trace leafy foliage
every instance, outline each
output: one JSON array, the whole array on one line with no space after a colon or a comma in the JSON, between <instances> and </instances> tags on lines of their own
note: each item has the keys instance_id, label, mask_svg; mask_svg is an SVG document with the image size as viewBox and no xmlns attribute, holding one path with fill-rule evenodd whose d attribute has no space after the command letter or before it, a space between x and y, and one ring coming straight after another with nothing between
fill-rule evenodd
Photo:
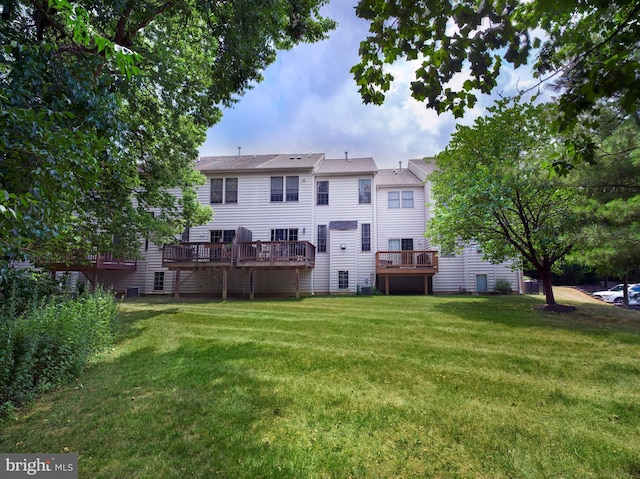
<instances>
[{"instance_id":1,"label":"leafy foliage","mask_svg":"<svg viewBox=\"0 0 640 479\"><path fill-rule=\"evenodd\" d=\"M46 301L51 302L61 298L62 292L59 286L59 282L52 278L48 273L36 270L28 269L0 268L0 315L8 317L17 317L29 310L37 307L41 305Z\"/></svg>"},{"instance_id":2,"label":"leafy foliage","mask_svg":"<svg viewBox=\"0 0 640 479\"><path fill-rule=\"evenodd\" d=\"M121 2L50 0L13 1L3 3L0 33L0 155L3 167L0 171L0 254L21 257L43 249L61 256L97 250L123 256L135 254L140 236L161 244L188 226L209 220L212 211L195 202L195 185L205 180L194 169L194 160L207 130L221 118L221 106L229 106L255 82L261 80L261 71L274 60L278 48L290 48L299 42L320 40L334 24L317 13L324 0L280 0L265 3L257 0L161 2L151 1Z\"/></svg>"},{"instance_id":3,"label":"leafy foliage","mask_svg":"<svg viewBox=\"0 0 640 479\"><path fill-rule=\"evenodd\" d=\"M361 62L352 69L363 99L367 103L382 104L394 78L384 67L402 58L421 61L411 88L413 97L440 113L449 111L459 118L476 103L478 94L488 94L497 87L499 74L511 64L514 69L530 63L541 82L551 80L560 92L558 103L560 114L558 125L562 132L579 122L583 113L596 113L602 99L616 105L618 109L637 118L640 110L640 85L637 80L640 69L640 60L637 55L640 38L640 3L636 0L595 1L497 0L418 0L411 2L390 2L383 0L360 0L356 9L357 16L370 22L369 36L360 44ZM576 142L584 153L589 160L588 144Z\"/></svg>"},{"instance_id":4,"label":"leafy foliage","mask_svg":"<svg viewBox=\"0 0 640 479\"><path fill-rule=\"evenodd\" d=\"M508 280L504 279L497 279L494 287L495 291L499 292L500 294L507 295L511 294L513 290L511 284Z\"/></svg>"},{"instance_id":5,"label":"leafy foliage","mask_svg":"<svg viewBox=\"0 0 640 479\"><path fill-rule=\"evenodd\" d=\"M115 332L117 311L113 295L105 291L97 291L74 300L55 302L32 308L17 317L4 310L0 312L0 415L46 391L75 377L81 372L89 357L109 345Z\"/></svg>"},{"instance_id":6,"label":"leafy foliage","mask_svg":"<svg viewBox=\"0 0 640 479\"><path fill-rule=\"evenodd\" d=\"M451 252L468 243L479 242L486 259L497 262L507 259L522 260L536 269L544 283L548 304L555 304L551 284L552 266L571 250L570 234L574 227L571 211L571 195L561 186L559 177L554 177L542 166L556 155L556 150L560 148L549 127L549 112L547 108L503 101L490 110L491 116L478 119L472 127L458 126L447 149L436 157L437 171L430 175L434 203L433 216L427 224L427 235L446 252Z\"/></svg>"},{"instance_id":7,"label":"leafy foliage","mask_svg":"<svg viewBox=\"0 0 640 479\"><path fill-rule=\"evenodd\" d=\"M581 167L571 172L568 179L581 199L575 209L581 220L582 226L576 236L576 247L572 255L575 260L591 265L602 274L622 278L628 275L640 266L640 129L633 121L628 121L607 134L598 151L597 164L592 167Z\"/></svg>"}]
</instances>

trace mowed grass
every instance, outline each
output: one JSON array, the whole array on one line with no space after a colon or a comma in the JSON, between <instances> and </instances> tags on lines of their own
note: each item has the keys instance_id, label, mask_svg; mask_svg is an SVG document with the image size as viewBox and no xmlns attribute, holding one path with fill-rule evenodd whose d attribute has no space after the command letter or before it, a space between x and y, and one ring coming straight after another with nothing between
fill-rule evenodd
<instances>
[{"instance_id":1,"label":"mowed grass","mask_svg":"<svg viewBox=\"0 0 640 479\"><path fill-rule=\"evenodd\" d=\"M565 315L533 310L544 298L527 296L495 297L376 297L318 297L299 300L211 301L138 300L122 304L123 334L114 350L95 360L76 383L62 388L20 411L16 420L4 424L0 439L1 452L78 452L81 478L566 478L640 478L640 312L598 304L579 304L576 313Z\"/></svg>"}]
</instances>

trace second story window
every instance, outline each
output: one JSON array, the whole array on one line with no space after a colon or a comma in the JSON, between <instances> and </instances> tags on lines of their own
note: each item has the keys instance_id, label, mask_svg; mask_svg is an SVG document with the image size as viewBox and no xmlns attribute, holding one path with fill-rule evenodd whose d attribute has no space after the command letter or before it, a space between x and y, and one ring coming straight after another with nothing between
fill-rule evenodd
<instances>
[{"instance_id":1,"label":"second story window","mask_svg":"<svg viewBox=\"0 0 640 479\"><path fill-rule=\"evenodd\" d=\"M402 208L413 208L413 191L402 191Z\"/></svg>"},{"instance_id":2,"label":"second story window","mask_svg":"<svg viewBox=\"0 0 640 479\"><path fill-rule=\"evenodd\" d=\"M317 205L329 205L329 181L317 181Z\"/></svg>"},{"instance_id":3,"label":"second story window","mask_svg":"<svg viewBox=\"0 0 640 479\"><path fill-rule=\"evenodd\" d=\"M327 225L318 225L317 236L317 253L327 253Z\"/></svg>"},{"instance_id":4,"label":"second story window","mask_svg":"<svg viewBox=\"0 0 640 479\"><path fill-rule=\"evenodd\" d=\"M225 184L225 203L238 203L238 178L227 178Z\"/></svg>"},{"instance_id":5,"label":"second story window","mask_svg":"<svg viewBox=\"0 0 640 479\"><path fill-rule=\"evenodd\" d=\"M211 178L211 185L210 200L211 204L236 203L238 202L238 178Z\"/></svg>"},{"instance_id":6,"label":"second story window","mask_svg":"<svg viewBox=\"0 0 640 479\"><path fill-rule=\"evenodd\" d=\"M359 179L359 204L371 204L371 179Z\"/></svg>"},{"instance_id":7,"label":"second story window","mask_svg":"<svg viewBox=\"0 0 640 479\"><path fill-rule=\"evenodd\" d=\"M288 176L286 177L278 176L276 177L271 177L271 181L270 202L297 202L299 198L299 176Z\"/></svg>"},{"instance_id":8,"label":"second story window","mask_svg":"<svg viewBox=\"0 0 640 479\"><path fill-rule=\"evenodd\" d=\"M286 179L286 201L288 202L292 201L297 203L299 195L299 176L287 176Z\"/></svg>"},{"instance_id":9,"label":"second story window","mask_svg":"<svg viewBox=\"0 0 640 479\"><path fill-rule=\"evenodd\" d=\"M392 209L393 208L400 208L400 193L397 191L392 191L388 192L388 208Z\"/></svg>"},{"instance_id":10,"label":"second story window","mask_svg":"<svg viewBox=\"0 0 640 479\"><path fill-rule=\"evenodd\" d=\"M283 177L271 177L271 185L270 202L281 202L284 200L283 189Z\"/></svg>"}]
</instances>

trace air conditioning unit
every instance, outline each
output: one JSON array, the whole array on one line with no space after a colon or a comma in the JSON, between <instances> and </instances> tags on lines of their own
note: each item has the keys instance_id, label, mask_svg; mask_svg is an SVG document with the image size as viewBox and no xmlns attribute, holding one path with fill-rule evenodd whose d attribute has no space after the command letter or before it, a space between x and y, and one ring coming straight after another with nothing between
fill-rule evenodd
<instances>
[{"instance_id":1,"label":"air conditioning unit","mask_svg":"<svg viewBox=\"0 0 640 479\"><path fill-rule=\"evenodd\" d=\"M138 297L140 296L140 288L138 287L131 287L126 289L126 296L127 298Z\"/></svg>"}]
</instances>

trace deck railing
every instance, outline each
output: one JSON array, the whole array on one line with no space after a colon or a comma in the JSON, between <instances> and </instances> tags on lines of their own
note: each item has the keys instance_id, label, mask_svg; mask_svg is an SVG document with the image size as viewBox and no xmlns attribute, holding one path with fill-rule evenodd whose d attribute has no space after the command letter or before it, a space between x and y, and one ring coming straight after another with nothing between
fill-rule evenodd
<instances>
[{"instance_id":1,"label":"deck railing","mask_svg":"<svg viewBox=\"0 0 640 479\"><path fill-rule=\"evenodd\" d=\"M231 244L217 243L204 243L186 243L171 245L164 245L163 250L163 262L168 263L209 263L232 264L232 248Z\"/></svg>"},{"instance_id":2,"label":"deck railing","mask_svg":"<svg viewBox=\"0 0 640 479\"><path fill-rule=\"evenodd\" d=\"M64 258L56 257L41 257L36 259L36 264L52 270L85 270L96 269L101 270L105 269L118 270L135 270L137 266L137 260L117 257L110 253L93 253L86 255L79 253L66 255Z\"/></svg>"},{"instance_id":3,"label":"deck railing","mask_svg":"<svg viewBox=\"0 0 640 479\"><path fill-rule=\"evenodd\" d=\"M163 249L163 263L198 263L217 264L223 266L245 266L251 264L268 266L277 263L303 263L307 266L313 267L315 260L315 246L307 241L285 241L271 242L253 241L255 242L221 243L185 243L174 245L165 245Z\"/></svg>"},{"instance_id":4,"label":"deck railing","mask_svg":"<svg viewBox=\"0 0 640 479\"><path fill-rule=\"evenodd\" d=\"M376 262L377 270L381 272L385 270L394 269L438 270L438 257L436 251L418 250L410 250L408 251L380 251L376 253Z\"/></svg>"}]
</instances>

